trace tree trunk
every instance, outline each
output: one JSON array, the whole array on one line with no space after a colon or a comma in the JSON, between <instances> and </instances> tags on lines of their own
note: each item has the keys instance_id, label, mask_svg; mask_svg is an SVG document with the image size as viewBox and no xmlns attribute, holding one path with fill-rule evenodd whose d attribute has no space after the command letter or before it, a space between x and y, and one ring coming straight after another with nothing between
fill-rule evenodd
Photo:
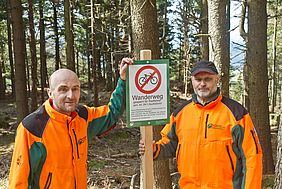
<instances>
[{"instance_id":1,"label":"tree trunk","mask_svg":"<svg viewBox=\"0 0 282 189\"><path fill-rule=\"evenodd\" d=\"M80 77L79 66L79 52L77 49L76 54L76 73L78 77Z\"/></svg>"},{"instance_id":2,"label":"tree trunk","mask_svg":"<svg viewBox=\"0 0 282 189\"><path fill-rule=\"evenodd\" d=\"M44 18L43 9L45 0L40 0L39 5L40 20L39 24L40 34L40 62L41 68L40 66L41 80L41 103L44 103L45 100L44 95L45 97L45 93L44 89L47 85L46 86L47 74L46 56L46 48L45 33L45 29Z\"/></svg>"},{"instance_id":3,"label":"tree trunk","mask_svg":"<svg viewBox=\"0 0 282 189\"><path fill-rule=\"evenodd\" d=\"M189 2L191 1L186 2L186 0L184 0L183 3L183 12L180 14L184 15L182 16L183 26L182 25L183 31L183 49L184 53L183 53L184 71L184 82L183 80L184 86L184 93L187 98L188 94L188 84L190 79L189 75L190 59L190 53L189 34L189 19L190 9Z\"/></svg>"},{"instance_id":4,"label":"tree trunk","mask_svg":"<svg viewBox=\"0 0 282 189\"><path fill-rule=\"evenodd\" d=\"M168 46L167 37L168 39L168 34L167 30L168 20L167 16L168 16L167 10L168 8L168 2L169 1L165 0L161 3L163 3L163 7L160 7L161 10L162 8L161 14L163 15L160 15L160 20L163 19L161 29L162 30L161 33L162 35L160 39L161 53L161 58L167 57L168 53L169 53L166 47Z\"/></svg>"},{"instance_id":5,"label":"tree trunk","mask_svg":"<svg viewBox=\"0 0 282 189\"><path fill-rule=\"evenodd\" d=\"M90 91L92 87L91 76L91 63L90 52L91 46L90 48L91 42L89 38L90 34L90 30L88 27L86 30L86 42L88 47L87 50L88 48L87 53L87 74L88 78L87 76L88 80L88 88ZM90 22L91 21L88 21L88 25Z\"/></svg>"},{"instance_id":6,"label":"tree trunk","mask_svg":"<svg viewBox=\"0 0 282 189\"><path fill-rule=\"evenodd\" d=\"M91 72L91 60L89 52L87 55L87 60L88 68L87 66L88 70L88 89L90 89L91 91L92 87L91 76L92 75Z\"/></svg>"},{"instance_id":7,"label":"tree trunk","mask_svg":"<svg viewBox=\"0 0 282 189\"><path fill-rule=\"evenodd\" d=\"M269 120L268 99L268 85L267 62L267 25L266 0L259 0L257 1L248 1L248 34L247 55L249 81L250 107L249 111L252 118L256 127L260 140L264 154L263 159L263 174L274 174L274 166L273 162L271 140Z\"/></svg>"},{"instance_id":8,"label":"tree trunk","mask_svg":"<svg viewBox=\"0 0 282 189\"><path fill-rule=\"evenodd\" d=\"M99 82L100 84L103 80L102 73L102 68L101 63L102 65L101 58L101 49L99 49L101 48L97 49L96 55L97 59L96 57L97 65L97 69L96 67L97 73L97 79Z\"/></svg>"},{"instance_id":9,"label":"tree trunk","mask_svg":"<svg viewBox=\"0 0 282 189\"><path fill-rule=\"evenodd\" d=\"M60 59L59 40L58 27L57 18L57 9L56 11L57 3L55 2L53 2L53 8L54 18L53 23L54 21L54 26L52 27L54 27L55 43L55 70L58 70L60 67Z\"/></svg>"},{"instance_id":10,"label":"tree trunk","mask_svg":"<svg viewBox=\"0 0 282 189\"><path fill-rule=\"evenodd\" d=\"M245 51L244 56L245 61L243 67L243 87L244 91L243 96L243 104L246 108L248 111L250 106L249 91L249 85L248 68L247 55L247 51ZM247 34L245 31L245 24L246 14L247 4L246 0L243 0L242 5L242 11L241 11L239 27L240 35L243 39L246 44L247 44Z\"/></svg>"},{"instance_id":11,"label":"tree trunk","mask_svg":"<svg viewBox=\"0 0 282 189\"><path fill-rule=\"evenodd\" d=\"M224 67L224 73L225 71L228 76L228 80L226 84L224 81L224 86L222 86L222 89L225 91L227 91L223 94L229 97L229 84L230 62L230 15L231 3L230 5L231 0L225 0L227 1L226 4L226 41L227 45L226 46L227 50L226 55L226 59L227 61ZM225 77L224 79L226 79Z\"/></svg>"},{"instance_id":12,"label":"tree trunk","mask_svg":"<svg viewBox=\"0 0 282 189\"><path fill-rule=\"evenodd\" d=\"M6 70L5 61L2 61L2 73L4 76L3 75L3 79L4 93L6 91L7 87L6 78L7 78L6 74ZM4 56L5 58L4 54L5 53L2 54L3 56L2 60L5 60ZM3 52L6 50L1 51Z\"/></svg>"},{"instance_id":13,"label":"tree trunk","mask_svg":"<svg viewBox=\"0 0 282 189\"><path fill-rule=\"evenodd\" d=\"M7 3L7 24L8 46L9 57L10 67L10 75L11 81L12 93L12 97L15 97L15 78L14 67L14 63L12 47L12 42L11 25L11 14L10 1L8 0Z\"/></svg>"},{"instance_id":14,"label":"tree trunk","mask_svg":"<svg viewBox=\"0 0 282 189\"><path fill-rule=\"evenodd\" d=\"M75 62L74 43L74 39L72 18L71 9L71 0L65 0L64 3L64 11L65 29L65 33L66 51L66 56L67 68L75 72Z\"/></svg>"},{"instance_id":15,"label":"tree trunk","mask_svg":"<svg viewBox=\"0 0 282 189\"><path fill-rule=\"evenodd\" d=\"M135 57L140 57L140 50L147 49L151 50L152 54L152 59L159 59L160 57L159 36L157 18L156 1L154 0L149 1L139 0L130 0L131 5L132 33L133 45L134 53ZM154 161L154 188L168 189L172 188L170 175L169 170L169 166L168 160L163 161ZM164 127L157 126L153 126L153 137L157 140L160 136L160 130Z\"/></svg>"},{"instance_id":16,"label":"tree trunk","mask_svg":"<svg viewBox=\"0 0 282 189\"><path fill-rule=\"evenodd\" d=\"M202 7L201 16L201 32L203 35L201 39L201 59L204 60L209 60L209 44L208 27L208 4L207 0L202 0L201 9Z\"/></svg>"},{"instance_id":17,"label":"tree trunk","mask_svg":"<svg viewBox=\"0 0 282 189\"><path fill-rule=\"evenodd\" d=\"M272 74L271 85L272 83L271 90L272 90L271 95L271 112L273 113L275 110L276 105L277 87L276 71L277 59L276 53L277 51L277 31L278 17L277 19L278 13L278 6L279 0L276 1L275 13L273 27L273 32L272 49L272 55L273 61L272 70Z\"/></svg>"},{"instance_id":18,"label":"tree trunk","mask_svg":"<svg viewBox=\"0 0 282 189\"><path fill-rule=\"evenodd\" d=\"M110 28L109 43L110 47L111 63L111 70L112 76L111 81L112 79L111 86L112 84L111 88L114 88L115 86L116 77L115 72L116 74L115 70L115 66L114 53L113 54L115 47L115 39L114 35L115 37L114 29L115 31L114 26L112 14L114 14L110 12Z\"/></svg>"},{"instance_id":19,"label":"tree trunk","mask_svg":"<svg viewBox=\"0 0 282 189\"><path fill-rule=\"evenodd\" d=\"M22 120L28 113L27 93L26 86L26 82L25 61L25 43L24 32L22 14L22 8L21 1L19 0L10 0L11 10L11 18L13 30L13 44L14 48L15 70L15 82L16 100L16 104L17 108L16 109L18 122L22 121Z\"/></svg>"},{"instance_id":20,"label":"tree trunk","mask_svg":"<svg viewBox=\"0 0 282 189\"><path fill-rule=\"evenodd\" d=\"M182 81L182 73L183 67L180 61L177 65L177 69L178 75L177 80L180 84ZM180 49L177 54L178 58L179 57L178 59L181 59L183 55L182 51ZM178 39L180 46L181 47L183 42L182 39L183 38L179 35L177 39Z\"/></svg>"},{"instance_id":21,"label":"tree trunk","mask_svg":"<svg viewBox=\"0 0 282 189\"><path fill-rule=\"evenodd\" d=\"M28 89L28 93L27 94L29 98L31 93L30 78L30 68L29 59L27 55L27 53L25 53L25 57L26 71L27 85ZM27 49L26 44L25 42L24 49L25 47L25 52L27 52ZM25 30L24 32L24 36L26 36L25 34Z\"/></svg>"},{"instance_id":22,"label":"tree trunk","mask_svg":"<svg viewBox=\"0 0 282 189\"><path fill-rule=\"evenodd\" d=\"M93 84L94 90L93 88L94 96L94 100L93 98L94 104L94 106L97 106L98 104L98 90L97 73L97 62L96 45L96 39L95 24L94 9L93 0L91 0L91 41L92 47L91 45L92 58L92 62L93 80Z\"/></svg>"},{"instance_id":23,"label":"tree trunk","mask_svg":"<svg viewBox=\"0 0 282 189\"><path fill-rule=\"evenodd\" d=\"M243 97L243 102L244 108L245 106L248 111L250 108L250 93L249 84L250 86L249 77L249 66L247 60L246 60L244 64L243 69L243 83L244 87L243 85L244 90ZM246 59L246 57L244 58ZM246 55L247 57L247 54Z\"/></svg>"},{"instance_id":24,"label":"tree trunk","mask_svg":"<svg viewBox=\"0 0 282 189\"><path fill-rule=\"evenodd\" d=\"M106 43L104 53L105 51L105 58L106 66L105 64L106 74L106 78L105 76L106 82L106 87L107 91L111 91L113 89L112 85L113 81L112 78L113 80L112 64L111 57L111 49L109 45L111 43L111 39L109 35L107 35L106 38Z\"/></svg>"},{"instance_id":25,"label":"tree trunk","mask_svg":"<svg viewBox=\"0 0 282 189\"><path fill-rule=\"evenodd\" d=\"M210 55L210 60L214 62L219 70L221 77L222 86L221 89L223 95L228 97L229 95L229 68L230 62L228 54L229 53L227 39L228 41L227 34L227 30L226 7L227 1L225 0L214 0L212 1L208 1L209 28L210 42L210 52L209 57Z\"/></svg>"},{"instance_id":26,"label":"tree trunk","mask_svg":"<svg viewBox=\"0 0 282 189\"><path fill-rule=\"evenodd\" d=\"M4 62L3 56L4 58L3 53L5 52L3 47L3 43L2 46L0 43L0 48L1 52L0 57L0 99L5 99L5 89L4 80L3 73L2 70L3 72L2 64L3 66L2 62Z\"/></svg>"},{"instance_id":27,"label":"tree trunk","mask_svg":"<svg viewBox=\"0 0 282 189\"><path fill-rule=\"evenodd\" d=\"M105 65L106 67L105 60L105 42L106 36L104 35L102 35L101 38L100 56L101 58L100 62L101 68L101 75L102 79L105 83L106 85L106 70ZM101 30L103 31L103 27L105 26L101 26Z\"/></svg>"},{"instance_id":28,"label":"tree trunk","mask_svg":"<svg viewBox=\"0 0 282 189\"><path fill-rule=\"evenodd\" d=\"M128 51L131 56L132 54L133 48L132 33L132 21L130 18L128 21ZM129 2L127 9L128 7L128 13L130 16L131 12L131 6Z\"/></svg>"},{"instance_id":29,"label":"tree trunk","mask_svg":"<svg viewBox=\"0 0 282 189\"><path fill-rule=\"evenodd\" d=\"M113 60L114 66L113 64L114 72L114 85L116 85L119 77L119 68L118 70L120 59L121 61L121 58L119 54L120 53L115 53L115 49L121 49L120 42L120 33L119 28L117 25L115 28L115 37L116 35L115 42L115 47L113 48L114 50L113 52L114 54L114 62Z\"/></svg>"},{"instance_id":30,"label":"tree trunk","mask_svg":"<svg viewBox=\"0 0 282 189\"><path fill-rule=\"evenodd\" d=\"M32 83L31 102L31 111L35 111L37 108L37 62L36 43L35 34L34 21L33 8L33 4L32 0L28 0L29 8L28 14L29 22L30 41L31 62L31 73Z\"/></svg>"},{"instance_id":31,"label":"tree trunk","mask_svg":"<svg viewBox=\"0 0 282 189\"><path fill-rule=\"evenodd\" d=\"M113 78L112 67L111 58L109 53L108 52L105 56L105 67L106 73L105 77L106 85L106 89L107 91L111 91L113 89L112 84L113 83L112 78Z\"/></svg>"},{"instance_id":32,"label":"tree trunk","mask_svg":"<svg viewBox=\"0 0 282 189\"><path fill-rule=\"evenodd\" d=\"M282 116L282 96L281 94L281 98L280 115L280 124L278 129L277 142L278 140L277 149L277 160L275 170L275 183L273 189L281 189L282 187ZM281 92L282 90L282 83L281 85Z\"/></svg>"}]
</instances>

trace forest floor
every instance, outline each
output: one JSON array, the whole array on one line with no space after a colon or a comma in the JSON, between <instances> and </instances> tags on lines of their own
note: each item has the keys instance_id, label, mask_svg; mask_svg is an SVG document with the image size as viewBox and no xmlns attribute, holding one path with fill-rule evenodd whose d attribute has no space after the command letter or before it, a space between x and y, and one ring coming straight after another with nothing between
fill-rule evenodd
<instances>
[{"instance_id":1,"label":"forest floor","mask_svg":"<svg viewBox=\"0 0 282 189\"><path fill-rule=\"evenodd\" d=\"M123 116L112 131L108 133L101 138L97 138L90 142L89 148L88 167L88 189L99 189L103 188L108 189L117 188L115 189L139 188L140 164L140 159L138 155L138 145L140 138L139 128L126 128L125 121L125 117ZM15 131L17 126L16 121L15 102L11 100L0 101L0 189L7 189L7 180L14 142ZM183 102L185 98L181 97L182 94L178 92L173 92L171 98L171 112L179 105ZM273 184L273 175L264 176L264 188L270 189ZM100 104L107 104L111 93L103 92L99 96ZM81 102L87 103L91 97L84 91L82 94ZM273 141L274 159L276 156L276 136L273 136ZM171 170L175 169L174 165L170 164Z\"/></svg>"}]
</instances>

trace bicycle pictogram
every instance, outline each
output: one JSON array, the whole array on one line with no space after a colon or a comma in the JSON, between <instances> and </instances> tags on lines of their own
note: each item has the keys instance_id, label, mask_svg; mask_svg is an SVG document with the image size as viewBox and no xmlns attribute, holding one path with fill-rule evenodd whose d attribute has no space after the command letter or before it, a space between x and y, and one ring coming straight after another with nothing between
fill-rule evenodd
<instances>
[{"instance_id":1,"label":"bicycle pictogram","mask_svg":"<svg viewBox=\"0 0 282 189\"><path fill-rule=\"evenodd\" d=\"M157 91L159 88L161 84L161 76L160 72L156 67L148 65L142 67L136 72L135 79L136 88L141 92L145 94L151 94Z\"/></svg>"},{"instance_id":2,"label":"bicycle pictogram","mask_svg":"<svg viewBox=\"0 0 282 189\"><path fill-rule=\"evenodd\" d=\"M149 77L153 74L151 73L148 74L144 73L144 76L140 77L139 80L139 84L142 85L150 78L150 80L149 80L152 85L156 85L158 82L158 78L156 76L152 76L151 78Z\"/></svg>"}]
</instances>

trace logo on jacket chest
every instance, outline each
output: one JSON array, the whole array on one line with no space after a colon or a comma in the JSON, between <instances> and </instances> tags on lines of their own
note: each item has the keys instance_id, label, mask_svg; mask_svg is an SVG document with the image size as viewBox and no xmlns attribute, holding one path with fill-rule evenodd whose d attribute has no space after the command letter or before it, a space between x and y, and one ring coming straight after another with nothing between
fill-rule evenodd
<instances>
[{"instance_id":1,"label":"logo on jacket chest","mask_svg":"<svg viewBox=\"0 0 282 189\"><path fill-rule=\"evenodd\" d=\"M224 130L225 128L225 126L223 125L215 124L213 123L209 123L207 127L209 128L207 129L215 129Z\"/></svg>"}]
</instances>

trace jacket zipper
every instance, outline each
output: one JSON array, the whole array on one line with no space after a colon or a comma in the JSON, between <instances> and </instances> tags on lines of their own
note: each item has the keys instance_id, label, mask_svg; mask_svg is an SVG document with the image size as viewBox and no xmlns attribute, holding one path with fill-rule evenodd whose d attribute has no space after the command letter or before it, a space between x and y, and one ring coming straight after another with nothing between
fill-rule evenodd
<instances>
[{"instance_id":1,"label":"jacket zipper","mask_svg":"<svg viewBox=\"0 0 282 189\"><path fill-rule=\"evenodd\" d=\"M178 144L177 152L176 156L176 160L178 160L178 158L180 150L181 144Z\"/></svg>"},{"instance_id":2,"label":"jacket zipper","mask_svg":"<svg viewBox=\"0 0 282 189\"><path fill-rule=\"evenodd\" d=\"M72 140L70 135L69 133L69 137L71 143L72 149L72 153L73 151L73 145ZM67 120L67 124L68 132L69 132L69 124ZM74 157L73 156L73 158L74 158Z\"/></svg>"},{"instance_id":3,"label":"jacket zipper","mask_svg":"<svg viewBox=\"0 0 282 189\"><path fill-rule=\"evenodd\" d=\"M258 146L256 141L255 134L253 130L250 130L251 133L256 147L256 154L258 154Z\"/></svg>"},{"instance_id":4,"label":"jacket zipper","mask_svg":"<svg viewBox=\"0 0 282 189\"><path fill-rule=\"evenodd\" d=\"M228 154L229 159L233 173L234 173L234 166L231 156L230 152L229 147L230 146L226 145L226 149Z\"/></svg>"},{"instance_id":5,"label":"jacket zipper","mask_svg":"<svg viewBox=\"0 0 282 189\"><path fill-rule=\"evenodd\" d=\"M209 114L206 115L205 128L205 138L207 138L207 134L208 122Z\"/></svg>"},{"instance_id":6,"label":"jacket zipper","mask_svg":"<svg viewBox=\"0 0 282 189\"><path fill-rule=\"evenodd\" d=\"M75 139L76 143L76 146L77 156L79 160L79 151L78 146L77 137L74 129L72 129Z\"/></svg>"},{"instance_id":7,"label":"jacket zipper","mask_svg":"<svg viewBox=\"0 0 282 189\"><path fill-rule=\"evenodd\" d=\"M44 188L45 189L49 189L49 188L51 184L52 178L52 174L50 171L47 178Z\"/></svg>"},{"instance_id":8,"label":"jacket zipper","mask_svg":"<svg viewBox=\"0 0 282 189\"><path fill-rule=\"evenodd\" d=\"M73 144L72 139L70 135L70 133L69 136L72 148L72 155L73 153ZM69 133L69 124L69 123L67 120L67 127ZM76 189L76 175L75 177L75 189ZM76 139L76 134L75 137ZM77 138L76 141L77 143ZM73 158L74 160L74 155Z\"/></svg>"}]
</instances>

